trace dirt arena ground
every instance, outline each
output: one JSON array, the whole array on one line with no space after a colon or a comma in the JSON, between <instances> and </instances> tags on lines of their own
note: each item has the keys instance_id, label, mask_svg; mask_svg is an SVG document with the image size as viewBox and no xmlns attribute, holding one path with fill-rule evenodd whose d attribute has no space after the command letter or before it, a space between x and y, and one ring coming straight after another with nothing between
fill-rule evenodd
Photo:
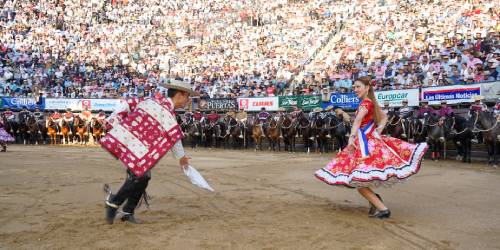
<instances>
[{"instance_id":1,"label":"dirt arena ground","mask_svg":"<svg viewBox=\"0 0 500 250\"><path fill-rule=\"evenodd\" d=\"M367 218L367 203L353 190L331 187L315 179L312 173L330 160L331 155L277 153L248 151L212 150L188 151L193 165L205 176L216 192L212 193L196 188L189 183L172 157L167 155L154 170L148 191L152 197L150 209L140 208L136 214L144 224L134 225L118 221L113 225L105 225L102 185L110 182L115 191L122 183L124 174L121 164L100 148L14 146L10 146L7 153L0 153L0 248L5 249L500 249L500 169L489 168L483 163L465 165L452 161L433 162L426 160L420 173L405 183L389 189L378 189L394 215L387 221Z\"/></svg>"}]
</instances>

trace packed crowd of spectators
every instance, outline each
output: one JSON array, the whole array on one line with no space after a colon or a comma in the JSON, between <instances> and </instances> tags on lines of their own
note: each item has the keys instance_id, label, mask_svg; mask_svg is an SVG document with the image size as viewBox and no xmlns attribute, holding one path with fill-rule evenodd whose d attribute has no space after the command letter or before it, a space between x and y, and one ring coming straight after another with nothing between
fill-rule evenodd
<instances>
[{"instance_id":1,"label":"packed crowd of spectators","mask_svg":"<svg viewBox=\"0 0 500 250\"><path fill-rule=\"evenodd\" d=\"M305 78L309 85L328 83L333 91L351 91L352 80L360 76L371 75L378 89L396 89L446 85L500 80L499 70L500 52L500 11L498 1L468 1L443 0L439 1L393 1L399 4L389 3L384 6L379 5L380 1L358 1L352 17L345 21L343 30L334 38L334 47L306 69L311 73Z\"/></svg>"},{"instance_id":2,"label":"packed crowd of spectators","mask_svg":"<svg viewBox=\"0 0 500 250\"><path fill-rule=\"evenodd\" d=\"M164 90L157 84L170 78L182 79L193 83L193 88L201 92L202 98L312 94L327 95L332 92L350 91L352 80L359 76L371 75L378 89L392 89L499 80L500 40L499 6L497 1L413 1L349 0L339 1L320 0L302 1L280 0L273 1L247 0L224 1L220 0L194 1L170 0L33 0L28 1L0 0L0 96L34 96L84 98L116 98L120 96L161 94ZM334 45L325 53L316 53L327 45ZM303 80L296 77L304 70L308 72Z\"/></svg>"}]
</instances>

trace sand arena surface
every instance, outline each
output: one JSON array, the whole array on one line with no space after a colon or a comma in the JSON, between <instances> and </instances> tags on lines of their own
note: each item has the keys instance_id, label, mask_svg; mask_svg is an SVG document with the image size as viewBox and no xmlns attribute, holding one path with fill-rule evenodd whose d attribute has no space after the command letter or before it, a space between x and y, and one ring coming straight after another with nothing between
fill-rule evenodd
<instances>
[{"instance_id":1,"label":"sand arena surface","mask_svg":"<svg viewBox=\"0 0 500 250\"><path fill-rule=\"evenodd\" d=\"M136 216L143 221L143 225L131 225L117 220L114 225L105 225L102 185L109 182L115 192L122 183L125 174L121 164L100 148L88 147L10 146L7 153L0 153L0 248L5 249L268 249L498 249L500 242L500 170L493 169L482 163L467 165L453 161L432 162L425 159L421 172L406 182L390 189L382 188L377 189L393 213L388 221L367 218L368 203L354 190L330 187L314 178L313 171L329 162L331 155L316 155L224 150L211 150L187 151L192 158L191 163L205 176L216 192L210 193L192 186L187 180L171 155L166 156L153 171L148 191L152 197L150 210L139 208Z\"/></svg>"}]
</instances>

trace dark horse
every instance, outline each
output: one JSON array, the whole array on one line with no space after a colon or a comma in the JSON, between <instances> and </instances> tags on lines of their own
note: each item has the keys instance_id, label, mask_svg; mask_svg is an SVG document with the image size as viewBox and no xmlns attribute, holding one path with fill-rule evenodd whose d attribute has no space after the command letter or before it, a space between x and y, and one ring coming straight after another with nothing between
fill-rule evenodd
<instances>
[{"instance_id":1,"label":"dark horse","mask_svg":"<svg viewBox=\"0 0 500 250\"><path fill-rule=\"evenodd\" d=\"M471 163L471 153L472 145L471 141L473 137L472 129L471 128L470 123L466 118L456 115L454 116L446 118L445 123L446 131L451 131L447 134L449 139L452 139L457 149L457 159L465 163L466 162Z\"/></svg>"},{"instance_id":2,"label":"dark horse","mask_svg":"<svg viewBox=\"0 0 500 250\"><path fill-rule=\"evenodd\" d=\"M405 120L397 114L393 113L388 117L388 121L385 128L383 132L383 134L387 134L392 137L395 138L402 139L406 140L407 134L406 136L405 129Z\"/></svg>"},{"instance_id":3,"label":"dark horse","mask_svg":"<svg viewBox=\"0 0 500 250\"><path fill-rule=\"evenodd\" d=\"M228 116L224 118L224 119L226 130L226 134L229 135L225 137L226 140L225 144L229 145L231 140L232 138L232 142L233 148L242 147L243 145L243 131L242 124L239 123L234 117Z\"/></svg>"},{"instance_id":4,"label":"dark horse","mask_svg":"<svg viewBox=\"0 0 500 250\"><path fill-rule=\"evenodd\" d=\"M332 115L331 117L330 115L329 125L333 136L338 145L338 150L340 151L344 149L348 144L348 134L350 131L350 125L345 123L342 118L336 115Z\"/></svg>"},{"instance_id":5,"label":"dark horse","mask_svg":"<svg viewBox=\"0 0 500 250\"><path fill-rule=\"evenodd\" d=\"M330 122L331 118L328 117L322 118L318 115L313 120L311 125L313 133L314 135L315 133L316 143L316 152L324 153L328 151L328 136L330 132Z\"/></svg>"},{"instance_id":6,"label":"dark horse","mask_svg":"<svg viewBox=\"0 0 500 250\"><path fill-rule=\"evenodd\" d=\"M433 160L437 160L441 158L441 152L444 150L445 136L446 131L445 130L444 121L440 119L438 115L434 114L430 114L426 122L425 126L427 126L427 142L431 151L431 156Z\"/></svg>"},{"instance_id":7,"label":"dark horse","mask_svg":"<svg viewBox=\"0 0 500 250\"><path fill-rule=\"evenodd\" d=\"M216 137L215 130L216 124L211 123L207 121L206 120L203 124L203 134L205 138L205 147L210 147L210 148L214 145L215 135Z\"/></svg>"},{"instance_id":8,"label":"dark horse","mask_svg":"<svg viewBox=\"0 0 500 250\"><path fill-rule=\"evenodd\" d=\"M291 119L291 115L290 114L286 114L283 119L281 127L281 130L283 138L285 150L291 152L295 151L295 146L296 138L295 136L297 132L296 127L297 127L297 123Z\"/></svg>"},{"instance_id":9,"label":"dark horse","mask_svg":"<svg viewBox=\"0 0 500 250\"><path fill-rule=\"evenodd\" d=\"M186 132L191 142L191 148L195 149L196 148L201 144L201 142L203 131L202 127L200 122L193 119L189 119L191 120L186 122Z\"/></svg>"},{"instance_id":10,"label":"dark horse","mask_svg":"<svg viewBox=\"0 0 500 250\"><path fill-rule=\"evenodd\" d=\"M311 123L306 117L304 113L297 118L298 122L298 127L301 132L303 140L304 148L307 153L310 153L310 151L313 146L315 139L315 138L312 132Z\"/></svg>"},{"instance_id":11,"label":"dark horse","mask_svg":"<svg viewBox=\"0 0 500 250\"><path fill-rule=\"evenodd\" d=\"M484 111L474 111L472 116L473 122L473 132L482 132L483 140L486 145L488 149L488 164L497 167L498 165L498 159L497 154L499 153L500 131L500 121L495 118L491 113Z\"/></svg>"},{"instance_id":12,"label":"dark horse","mask_svg":"<svg viewBox=\"0 0 500 250\"><path fill-rule=\"evenodd\" d=\"M36 146L41 138L41 130L39 126L38 122L35 117L35 116L31 114L31 115L28 116L26 120L27 128L28 133L29 137L28 143L31 144L36 144Z\"/></svg>"}]
</instances>

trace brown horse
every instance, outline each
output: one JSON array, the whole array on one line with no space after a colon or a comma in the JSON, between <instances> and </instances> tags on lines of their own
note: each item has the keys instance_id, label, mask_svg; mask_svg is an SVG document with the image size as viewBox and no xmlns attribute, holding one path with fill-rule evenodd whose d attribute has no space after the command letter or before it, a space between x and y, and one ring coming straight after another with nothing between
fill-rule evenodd
<instances>
[{"instance_id":1,"label":"brown horse","mask_svg":"<svg viewBox=\"0 0 500 250\"><path fill-rule=\"evenodd\" d=\"M92 132L92 134L94 138L94 142L98 143L99 139L100 140L104 133L104 127L102 123L94 117L91 122Z\"/></svg>"},{"instance_id":2,"label":"brown horse","mask_svg":"<svg viewBox=\"0 0 500 250\"><path fill-rule=\"evenodd\" d=\"M255 146L255 150L262 150L262 142L265 137L264 129L263 126L264 124L259 122L258 119L254 119L254 122L252 126L252 134L254 141Z\"/></svg>"},{"instance_id":3,"label":"brown horse","mask_svg":"<svg viewBox=\"0 0 500 250\"><path fill-rule=\"evenodd\" d=\"M295 136L297 132L296 127L297 127L297 123L293 121L289 114L288 114L283 117L283 121L282 122L281 127L283 138L284 143L285 151L293 152L295 149L295 144L296 138Z\"/></svg>"},{"instance_id":4,"label":"brown horse","mask_svg":"<svg viewBox=\"0 0 500 250\"><path fill-rule=\"evenodd\" d=\"M71 128L69 123L63 119L62 120L61 126L62 142L64 144L69 144L70 140L72 141L74 136L71 131Z\"/></svg>"},{"instance_id":5,"label":"brown horse","mask_svg":"<svg viewBox=\"0 0 500 250\"><path fill-rule=\"evenodd\" d=\"M88 139L87 127L84 121L78 116L77 115L74 119L74 126L77 136L78 134L80 144L82 144L82 145L87 143Z\"/></svg>"},{"instance_id":6,"label":"brown horse","mask_svg":"<svg viewBox=\"0 0 500 250\"><path fill-rule=\"evenodd\" d=\"M268 132L268 136L271 147L272 150L275 151L276 143L278 146L278 151L282 150L281 149L280 143L281 137L281 125L283 121L283 117L279 116L277 121L274 116L272 118L269 127Z\"/></svg>"},{"instance_id":7,"label":"brown horse","mask_svg":"<svg viewBox=\"0 0 500 250\"><path fill-rule=\"evenodd\" d=\"M58 126L50 117L48 118L47 119L47 133L49 137L49 144L55 145L59 143L58 139L58 130L57 126Z\"/></svg>"}]
</instances>

